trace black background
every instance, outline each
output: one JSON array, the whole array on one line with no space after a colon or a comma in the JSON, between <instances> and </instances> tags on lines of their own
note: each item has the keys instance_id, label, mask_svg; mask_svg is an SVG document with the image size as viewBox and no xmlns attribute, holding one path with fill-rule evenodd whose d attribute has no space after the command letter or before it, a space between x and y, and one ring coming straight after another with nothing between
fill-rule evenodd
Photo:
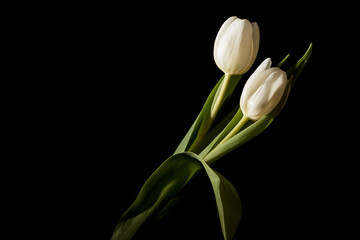
<instances>
[{"instance_id":1,"label":"black background","mask_svg":"<svg viewBox=\"0 0 360 240\"><path fill-rule=\"evenodd\" d=\"M266 238L287 239L343 235L350 226L346 221L346 206L350 197L347 187L354 177L347 170L349 158L343 153L337 156L339 138L334 137L342 129L336 128L342 103L335 98L341 86L340 73L346 70L346 57L341 54L353 45L348 23L352 22L351 6L317 6L304 2L282 4L235 1L231 3L183 3L85 4L51 6L30 15L31 21L22 23L27 44L23 47L25 61L29 63L26 72L33 80L19 85L26 96L20 104L17 139L23 147L14 151L14 159L21 155L21 161L17 161L14 167L22 178L14 192L21 195L15 209L22 209L16 216L18 229L25 223L32 225L23 234L50 239L109 239L119 219L135 199L142 185L155 169L172 154L195 119L211 90L222 74L213 61L213 44L220 26L230 15L258 22L261 36L259 53L251 72L267 57L271 57L275 64L291 53L290 63L295 63L313 42L313 55L294 87L286 106L275 120L262 134L221 159L214 168L234 184L243 203L243 217L234 239L253 239ZM149 224L138 234L137 239L223 239L214 198L207 180L203 177L196 180L183 199L166 218L156 224ZM245 80L245 76L239 84L238 97ZM346 10L348 14L339 16Z\"/></svg>"}]
</instances>

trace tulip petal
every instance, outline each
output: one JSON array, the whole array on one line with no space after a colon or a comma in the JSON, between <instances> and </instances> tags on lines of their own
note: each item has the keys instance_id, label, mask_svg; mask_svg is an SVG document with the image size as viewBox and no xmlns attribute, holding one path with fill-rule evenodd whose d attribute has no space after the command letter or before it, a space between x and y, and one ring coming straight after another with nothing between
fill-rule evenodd
<instances>
[{"instance_id":1,"label":"tulip petal","mask_svg":"<svg viewBox=\"0 0 360 240\"><path fill-rule=\"evenodd\" d=\"M215 51L217 54L216 62L218 66L222 70L227 73L232 74L234 70L233 66L237 65L238 58L238 54L240 46L239 41L240 43L245 27L245 20L236 19L227 29L225 33L220 37L218 45Z\"/></svg>"},{"instance_id":2,"label":"tulip petal","mask_svg":"<svg viewBox=\"0 0 360 240\"><path fill-rule=\"evenodd\" d=\"M243 89L240 100L240 106L241 110L245 113L247 112L247 106L246 108L247 100L257 89L261 84L262 83L258 77L260 74L271 67L272 62L270 58L268 58L263 61L249 78L246 83Z\"/></svg>"},{"instance_id":3,"label":"tulip petal","mask_svg":"<svg viewBox=\"0 0 360 240\"><path fill-rule=\"evenodd\" d=\"M260 30L258 25L255 21L253 24L252 22L253 34L253 39L254 47L253 58L252 62L254 62L258 53L260 42Z\"/></svg>"},{"instance_id":4,"label":"tulip petal","mask_svg":"<svg viewBox=\"0 0 360 240\"><path fill-rule=\"evenodd\" d=\"M240 75L245 73L252 65L256 57L259 46L259 29L257 23L251 23L246 19L240 19L235 17L231 17L224 22L217 35L214 46L214 58L217 65L223 72L232 75Z\"/></svg>"},{"instance_id":5,"label":"tulip petal","mask_svg":"<svg viewBox=\"0 0 360 240\"><path fill-rule=\"evenodd\" d=\"M234 46L231 50L231 58L229 58L227 62L230 66L229 65L230 74L242 74L246 72L248 64L252 59L253 47L253 30L251 24L248 20L244 19L238 27L242 29L241 34L239 33L236 40L233 42Z\"/></svg>"},{"instance_id":6,"label":"tulip petal","mask_svg":"<svg viewBox=\"0 0 360 240\"><path fill-rule=\"evenodd\" d=\"M261 75L267 75L267 78L254 94L253 93L247 102L247 107L248 109L247 116L254 120L257 120L263 116L268 114L273 110L280 100L284 92L287 82L286 73L278 68L270 68ZM266 73L272 71L270 74Z\"/></svg>"},{"instance_id":7,"label":"tulip petal","mask_svg":"<svg viewBox=\"0 0 360 240\"><path fill-rule=\"evenodd\" d=\"M223 70L220 66L221 66L221 63L218 63L219 59L221 59L218 52L219 43L221 42L223 37L227 31L229 27L237 18L238 17L234 16L229 18L223 23L223 24L220 29L216 37L214 45L214 50L213 52L215 61L219 68Z\"/></svg>"},{"instance_id":8,"label":"tulip petal","mask_svg":"<svg viewBox=\"0 0 360 240\"><path fill-rule=\"evenodd\" d=\"M232 23L232 22L236 20L238 18L235 16L231 16L233 17L230 17L224 22L219 31L215 40L214 47L215 48L217 48L218 45L220 40L228 28Z\"/></svg>"},{"instance_id":9,"label":"tulip petal","mask_svg":"<svg viewBox=\"0 0 360 240\"><path fill-rule=\"evenodd\" d=\"M251 23L253 32L252 39L253 37L252 47L252 51L251 58L250 58L246 67L244 67L243 72L247 72L250 69L254 62L258 53L260 41L260 31L257 23L255 22L253 23Z\"/></svg>"}]
</instances>

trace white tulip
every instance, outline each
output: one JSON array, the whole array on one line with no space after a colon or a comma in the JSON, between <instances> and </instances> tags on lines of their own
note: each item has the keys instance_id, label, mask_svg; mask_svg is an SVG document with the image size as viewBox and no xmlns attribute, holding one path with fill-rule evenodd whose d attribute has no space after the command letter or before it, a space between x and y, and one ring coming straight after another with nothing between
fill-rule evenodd
<instances>
[{"instance_id":1,"label":"white tulip","mask_svg":"<svg viewBox=\"0 0 360 240\"><path fill-rule=\"evenodd\" d=\"M245 19L240 19L234 16L229 18L224 22L219 31L215 40L214 49L214 58L217 65L225 74L223 81L220 87L219 93L211 109L210 117L211 121L214 119L220 108L224 100L225 95L230 79L232 75L241 75L248 71L254 62L258 52L259 47L260 35L259 29L257 23L251 23Z\"/></svg>"},{"instance_id":2,"label":"white tulip","mask_svg":"<svg viewBox=\"0 0 360 240\"><path fill-rule=\"evenodd\" d=\"M257 120L266 115L270 113L277 105L281 99L284 93L285 88L287 84L287 77L286 72L277 67L271 67L271 60L272 59L268 58L262 62L262 63L255 71L250 77L246 83L243 89L240 101L240 107L245 116L253 120Z\"/></svg>"},{"instance_id":3,"label":"white tulip","mask_svg":"<svg viewBox=\"0 0 360 240\"><path fill-rule=\"evenodd\" d=\"M248 120L250 119L255 121L268 114L275 108L283 96L287 83L287 77L286 72L277 67L271 68L271 58L266 58L249 78L244 87L242 93L240 100L240 107L243 113L243 116L233 129L228 133L218 145L220 145L225 142L238 133Z\"/></svg>"},{"instance_id":4,"label":"white tulip","mask_svg":"<svg viewBox=\"0 0 360 240\"><path fill-rule=\"evenodd\" d=\"M259 28L256 22L251 23L246 19L240 19L234 16L227 19L221 27L217 35L214 46L214 58L217 65L226 75L241 75L248 71L254 62L258 52L260 39L260 35Z\"/></svg>"}]
</instances>

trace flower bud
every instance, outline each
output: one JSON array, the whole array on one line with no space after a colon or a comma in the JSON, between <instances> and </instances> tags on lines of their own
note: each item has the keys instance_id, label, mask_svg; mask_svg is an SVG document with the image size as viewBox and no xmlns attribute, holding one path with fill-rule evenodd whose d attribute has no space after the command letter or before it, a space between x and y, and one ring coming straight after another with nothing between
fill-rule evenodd
<instances>
[{"instance_id":1,"label":"flower bud","mask_svg":"<svg viewBox=\"0 0 360 240\"><path fill-rule=\"evenodd\" d=\"M285 88L287 84L287 77L286 72L277 67L271 68L271 61L268 57L255 71L249 78L244 87L242 93L240 101L240 107L245 116L246 116L253 120L257 120L266 115L270 113L277 105L281 99L283 95Z\"/></svg>"},{"instance_id":2,"label":"flower bud","mask_svg":"<svg viewBox=\"0 0 360 240\"><path fill-rule=\"evenodd\" d=\"M217 35L214 46L214 58L217 65L224 73L232 75L241 75L248 71L254 62L258 52L260 39L260 32L257 23L251 23L246 19L240 19L234 16L227 19L221 27Z\"/></svg>"}]
</instances>

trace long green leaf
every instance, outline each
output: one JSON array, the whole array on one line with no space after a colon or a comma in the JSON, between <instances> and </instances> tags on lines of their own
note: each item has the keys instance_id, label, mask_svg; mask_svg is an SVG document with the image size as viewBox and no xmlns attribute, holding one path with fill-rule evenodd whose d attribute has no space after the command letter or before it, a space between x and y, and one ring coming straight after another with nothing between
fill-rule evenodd
<instances>
[{"instance_id":1,"label":"long green leaf","mask_svg":"<svg viewBox=\"0 0 360 240\"><path fill-rule=\"evenodd\" d=\"M242 214L242 208L240 199L236 190L232 184L220 174L215 171L208 166L203 160L202 162L204 167L207 173L212 185L216 200L217 207L223 234L225 240L231 240L235 233L241 218Z\"/></svg>"},{"instance_id":2,"label":"long green leaf","mask_svg":"<svg viewBox=\"0 0 360 240\"><path fill-rule=\"evenodd\" d=\"M205 147L207 150L211 144L212 146L212 142L214 142L215 138L219 140L219 136L218 135L223 132L224 128L226 128L233 119L238 112L239 110L239 105L237 105L228 115L213 128L212 129L201 141L202 142L198 145L198 149L204 149L201 153L197 153L201 158L205 155L202 155L205 150Z\"/></svg>"},{"instance_id":3,"label":"long green leaf","mask_svg":"<svg viewBox=\"0 0 360 240\"><path fill-rule=\"evenodd\" d=\"M241 203L238 195L235 189L231 183L218 173L211 169L198 155L188 152L173 155L164 162L149 178L144 185L135 201L125 214L121 218L115 230L111 240L130 240L144 223L148 220L152 218L157 214L177 197L182 188L188 183L190 179L194 177L199 170L205 170L208 176L213 188L224 238L227 240L232 238L236 230L242 214L241 207Z\"/></svg>"},{"instance_id":4,"label":"long green leaf","mask_svg":"<svg viewBox=\"0 0 360 240\"><path fill-rule=\"evenodd\" d=\"M310 58L311 54L312 54L313 44L311 43L308 48L307 50L301 58L287 71L287 75L289 80L291 84L291 86L294 85L295 82L299 76L305 66Z\"/></svg>"},{"instance_id":5,"label":"long green leaf","mask_svg":"<svg viewBox=\"0 0 360 240\"><path fill-rule=\"evenodd\" d=\"M174 154L182 152L185 152L190 146L196 137L198 132L201 127L205 117L207 116L209 112L214 98L218 89L222 82L224 78L224 76L222 76L222 77L215 86L208 97L201 111L189 130L179 145L174 153Z\"/></svg>"},{"instance_id":6,"label":"long green leaf","mask_svg":"<svg viewBox=\"0 0 360 240\"><path fill-rule=\"evenodd\" d=\"M237 134L224 143L220 145L219 145L204 157L204 161L208 163L208 164L212 164L221 157L237 148L258 135L273 121L273 118L269 116L265 116L260 119Z\"/></svg>"},{"instance_id":7,"label":"long green leaf","mask_svg":"<svg viewBox=\"0 0 360 240\"><path fill-rule=\"evenodd\" d=\"M214 149L221 140L224 139L227 134L233 129L243 116L243 114L240 108L239 107L236 113L232 119L223 130L204 150L198 155L203 158L213 149Z\"/></svg>"},{"instance_id":8,"label":"long green leaf","mask_svg":"<svg viewBox=\"0 0 360 240\"><path fill-rule=\"evenodd\" d=\"M174 154L187 151L197 136L199 132L201 132L206 126L214 100L218 94L221 85L223 81L225 75L223 75L211 92L208 97L201 111L189 130L181 142L178 146ZM225 99L229 98L233 92L236 86L241 79L242 75L234 75L230 77L230 81L225 97Z\"/></svg>"},{"instance_id":9,"label":"long green leaf","mask_svg":"<svg viewBox=\"0 0 360 240\"><path fill-rule=\"evenodd\" d=\"M308 48L307 50L301 58L290 68L287 71L288 82L283 95L279 103L278 104L269 115L273 118L275 118L280 112L285 105L289 96L291 90L295 82L299 76L303 69L307 63L312 53L312 43L311 43ZM283 61L287 59L287 57L283 60Z\"/></svg>"},{"instance_id":10,"label":"long green leaf","mask_svg":"<svg viewBox=\"0 0 360 240\"><path fill-rule=\"evenodd\" d=\"M139 194L134 202L125 214L121 218L112 236L111 240L128 240L132 238L141 226L146 221L155 215L159 211L172 199L176 196L179 192L201 167L198 161L194 160L194 158L187 154L177 154L179 155L174 155L166 160L148 179L143 186Z\"/></svg>"}]
</instances>

